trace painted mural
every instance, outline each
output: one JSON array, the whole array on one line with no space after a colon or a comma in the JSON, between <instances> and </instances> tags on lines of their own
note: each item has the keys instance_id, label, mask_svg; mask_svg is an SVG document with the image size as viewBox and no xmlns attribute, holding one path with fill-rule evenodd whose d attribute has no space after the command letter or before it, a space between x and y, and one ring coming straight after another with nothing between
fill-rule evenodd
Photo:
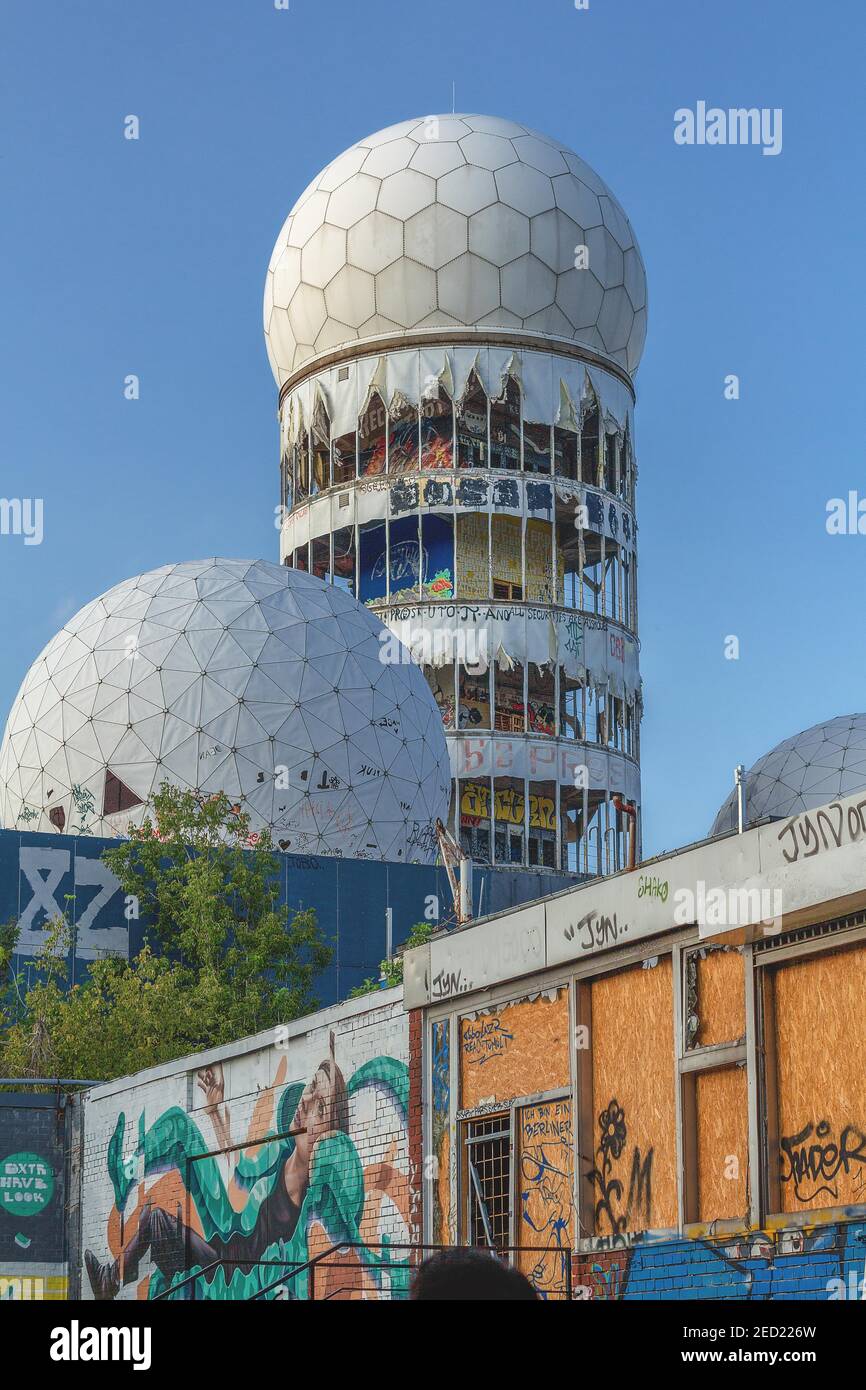
<instances>
[{"instance_id":1,"label":"painted mural","mask_svg":"<svg viewBox=\"0 0 866 1390\"><path fill-rule=\"evenodd\" d=\"M647 1240L631 1247L611 1248L581 1257L576 1261L574 1296L579 1299L614 1300L675 1300L688 1299L861 1301L866 1293L866 1222L852 1220L816 1224L808 1229L760 1230L713 1240L681 1237L670 1241Z\"/></svg>"},{"instance_id":2,"label":"painted mural","mask_svg":"<svg viewBox=\"0 0 866 1390\"><path fill-rule=\"evenodd\" d=\"M286 1057L280 1058L274 1084L259 1093L245 1136L238 1143L233 1135L231 1107L224 1101L225 1079L219 1064L196 1071L196 1084L204 1100L201 1125L178 1105L168 1108L148 1126L144 1112L138 1116L134 1149L124 1150L128 1116L120 1113L108 1148L107 1167L114 1198L106 1233L108 1259L91 1249L85 1250L85 1269L93 1297L107 1301L135 1290L137 1298L236 1300L254 1297L304 1299L312 1296L307 1261L339 1242L351 1243L339 1269L324 1261L316 1273L315 1297L406 1297L409 1277L408 1251L389 1249L396 1226L400 1244L409 1238L409 1187L398 1149L405 1146L408 1099L408 1067L386 1054L367 1061L346 1078L335 1057L335 1040L331 1033L329 1055L321 1060L309 1081L285 1084ZM354 1102L367 1097L375 1110L386 1097L398 1115L403 1140L393 1139L384 1160L364 1164L349 1115Z\"/></svg>"},{"instance_id":3,"label":"painted mural","mask_svg":"<svg viewBox=\"0 0 866 1390\"><path fill-rule=\"evenodd\" d=\"M448 1243L452 1238L452 1230L450 1190L451 1149L450 1134L450 1019L444 1019L434 1023L432 1030L432 1138L435 1169L433 1176L433 1243Z\"/></svg>"}]
</instances>

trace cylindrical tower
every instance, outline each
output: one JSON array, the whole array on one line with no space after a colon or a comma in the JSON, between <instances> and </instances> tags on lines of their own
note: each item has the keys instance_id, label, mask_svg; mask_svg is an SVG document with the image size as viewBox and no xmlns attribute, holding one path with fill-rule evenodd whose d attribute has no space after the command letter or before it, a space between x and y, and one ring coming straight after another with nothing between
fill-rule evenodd
<instances>
[{"instance_id":1,"label":"cylindrical tower","mask_svg":"<svg viewBox=\"0 0 866 1390\"><path fill-rule=\"evenodd\" d=\"M279 388L281 443L280 558L349 589L374 609L423 667L442 711L454 781L451 827L477 860L598 874L625 866L628 823L624 799L640 805L638 617L633 384L646 332L646 283L641 255L625 214L603 181L572 151L511 121L468 114L412 119L362 140L330 164L301 195L280 232L268 270L263 313L268 351ZM381 659L400 659L395 642Z\"/></svg>"}]
</instances>

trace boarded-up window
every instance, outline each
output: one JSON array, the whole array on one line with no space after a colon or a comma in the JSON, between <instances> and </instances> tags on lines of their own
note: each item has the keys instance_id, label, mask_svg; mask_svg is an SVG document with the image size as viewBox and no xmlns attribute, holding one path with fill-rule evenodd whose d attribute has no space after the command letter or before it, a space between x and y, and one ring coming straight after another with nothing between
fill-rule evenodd
<instances>
[{"instance_id":1,"label":"boarded-up window","mask_svg":"<svg viewBox=\"0 0 866 1390\"><path fill-rule=\"evenodd\" d=\"M705 948L690 955L687 964L687 984L689 992L689 1035L687 1041L689 1047L704 1047L719 1043L733 1043L745 1036L745 1005L743 960L739 948Z\"/></svg>"},{"instance_id":2,"label":"boarded-up window","mask_svg":"<svg viewBox=\"0 0 866 1390\"><path fill-rule=\"evenodd\" d=\"M569 1064L567 991L563 989L508 1005L460 1021L461 1108L468 1109L493 1101L508 1101L517 1096L531 1096L568 1087L570 1080Z\"/></svg>"},{"instance_id":3,"label":"boarded-up window","mask_svg":"<svg viewBox=\"0 0 866 1390\"><path fill-rule=\"evenodd\" d=\"M674 1040L671 960L668 956L649 969L639 967L600 978L591 984L592 1118L592 1151L581 1145L593 1191L597 1235L677 1226Z\"/></svg>"},{"instance_id":4,"label":"boarded-up window","mask_svg":"<svg viewBox=\"0 0 866 1390\"><path fill-rule=\"evenodd\" d=\"M515 1130L518 1153L515 1240L520 1248L516 1261L543 1298L561 1298L567 1291L567 1264L574 1241L573 1140L572 1108L570 1099L564 1098L521 1108L517 1113Z\"/></svg>"},{"instance_id":5,"label":"boarded-up window","mask_svg":"<svg viewBox=\"0 0 866 1390\"><path fill-rule=\"evenodd\" d=\"M695 1080L695 1099L698 1195L698 1219L703 1222L740 1218L746 1216L748 1203L748 1124L746 1071L743 1066L697 1073Z\"/></svg>"},{"instance_id":6,"label":"boarded-up window","mask_svg":"<svg viewBox=\"0 0 866 1390\"><path fill-rule=\"evenodd\" d=\"M866 985L866 947L822 954L778 968L773 974L780 1179L783 1212L791 1212L866 1202L866 1029L862 1024Z\"/></svg>"}]
</instances>

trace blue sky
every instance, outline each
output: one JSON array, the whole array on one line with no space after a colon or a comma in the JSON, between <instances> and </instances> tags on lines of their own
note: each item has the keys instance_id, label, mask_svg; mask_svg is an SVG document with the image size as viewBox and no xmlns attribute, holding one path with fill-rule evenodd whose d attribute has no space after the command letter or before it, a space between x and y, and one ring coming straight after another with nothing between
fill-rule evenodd
<instances>
[{"instance_id":1,"label":"blue sky","mask_svg":"<svg viewBox=\"0 0 866 1390\"><path fill-rule=\"evenodd\" d=\"M0 709L4 717L29 663L68 615L119 579L167 562L213 554L279 559L272 511L279 498L276 399L261 332L262 285L273 241L294 199L321 166L364 134L407 117L450 109L453 80L459 110L498 113L562 138L603 175L630 214L648 268L651 325L638 387L641 656L646 698L643 744L644 852L655 852L704 835L741 759L748 764L780 739L823 718L866 708L861 610L866 536L828 536L826 501L866 487L863 433L863 252L864 8L850 3L829 9L801 0L734 0L708 7L691 0L594 0L580 13L570 0L445 0L424 7L394 0L293 0L287 13L268 0L42 0L4 0L0 81L0 304L0 496L45 498L45 539L39 547L0 536ZM697 104L783 108L783 153L772 158L751 147L682 147L673 142L674 110ZM140 117L140 141L123 140L126 115ZM126 374L140 376L141 399L124 400ZM724 400L726 374L740 376L740 400ZM740 660L724 660L726 635L739 636Z\"/></svg>"}]
</instances>

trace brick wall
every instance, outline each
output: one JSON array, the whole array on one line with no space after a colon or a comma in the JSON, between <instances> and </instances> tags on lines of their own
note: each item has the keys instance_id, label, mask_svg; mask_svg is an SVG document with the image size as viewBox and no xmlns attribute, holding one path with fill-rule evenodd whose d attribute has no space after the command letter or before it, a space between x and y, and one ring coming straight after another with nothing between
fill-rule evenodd
<instances>
[{"instance_id":1,"label":"brick wall","mask_svg":"<svg viewBox=\"0 0 866 1390\"><path fill-rule=\"evenodd\" d=\"M410 1130L416 1125L420 1143L420 1113L410 1103L409 1022L397 989L327 1009L287 1026L282 1036L261 1035L94 1089L85 1100L81 1199L82 1297L152 1298L192 1273L198 1276L171 1297L247 1298L339 1241L358 1242L341 1270L330 1259L317 1268L313 1293L362 1296L402 1295L408 1282L407 1251L382 1252L382 1242L402 1243L417 1235L417 1200L410 1176ZM288 1297L310 1297L310 1276L303 1271L285 1282ZM391 1263L384 1272L370 1269L371 1261Z\"/></svg>"},{"instance_id":2,"label":"brick wall","mask_svg":"<svg viewBox=\"0 0 866 1390\"><path fill-rule=\"evenodd\" d=\"M852 1219L806 1227L754 1230L703 1238L681 1237L664 1240L650 1238L632 1245L573 1255L573 1282L576 1298L610 1300L747 1299L848 1300L862 1297L866 1251L866 1222L852 1215Z\"/></svg>"}]
</instances>

